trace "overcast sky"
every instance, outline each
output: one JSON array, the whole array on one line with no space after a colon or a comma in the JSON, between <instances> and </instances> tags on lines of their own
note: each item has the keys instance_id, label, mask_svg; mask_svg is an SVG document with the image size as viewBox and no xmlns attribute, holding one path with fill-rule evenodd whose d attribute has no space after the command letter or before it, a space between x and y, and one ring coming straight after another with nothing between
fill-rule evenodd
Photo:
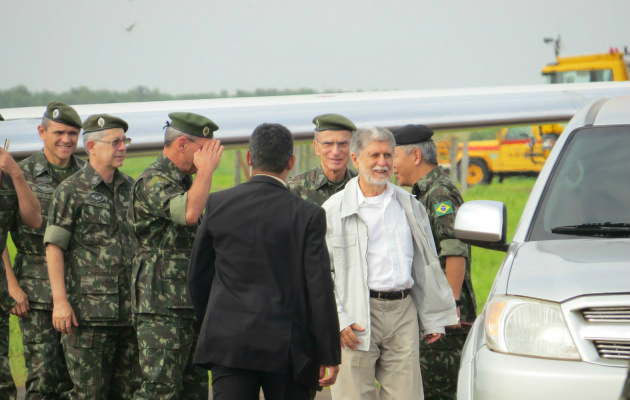
<instances>
[{"instance_id":1,"label":"overcast sky","mask_svg":"<svg viewBox=\"0 0 630 400\"><path fill-rule=\"evenodd\" d=\"M532 84L544 83L539 70L554 59L552 46L543 44L542 37L562 35L563 55L607 52L610 47L630 46L630 0L430 0L240 0L218 1L184 0L63 0L47 1L25 0L2 0L0 16L0 90L24 84L31 90L64 91L81 85L94 89L126 90L141 85L174 94L262 88L299 88L355 90L421 89Z\"/></svg>"}]
</instances>

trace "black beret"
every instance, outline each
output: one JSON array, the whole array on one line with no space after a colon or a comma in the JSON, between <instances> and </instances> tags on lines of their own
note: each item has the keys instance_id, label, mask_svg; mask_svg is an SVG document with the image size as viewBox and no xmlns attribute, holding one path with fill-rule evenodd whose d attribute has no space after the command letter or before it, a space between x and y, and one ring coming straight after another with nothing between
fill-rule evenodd
<instances>
[{"instance_id":1,"label":"black beret","mask_svg":"<svg viewBox=\"0 0 630 400\"><path fill-rule=\"evenodd\" d=\"M422 142L431 140L434 133L431 129L424 125L420 124L412 125L414 124L409 124L394 131L393 134L396 142L396 146L403 145L414 144Z\"/></svg>"},{"instance_id":2,"label":"black beret","mask_svg":"<svg viewBox=\"0 0 630 400\"><path fill-rule=\"evenodd\" d=\"M81 129L82 127L82 123L79 115L74 108L68 105L61 102L56 101L52 101L48 103L44 116L44 117L50 120L66 125L75 127Z\"/></svg>"},{"instance_id":3,"label":"black beret","mask_svg":"<svg viewBox=\"0 0 630 400\"><path fill-rule=\"evenodd\" d=\"M118 128L122 128L124 132L127 132L128 128L127 122L120 118L106 114L94 114L96 115L89 116L83 123L84 134L98 131Z\"/></svg>"}]
</instances>

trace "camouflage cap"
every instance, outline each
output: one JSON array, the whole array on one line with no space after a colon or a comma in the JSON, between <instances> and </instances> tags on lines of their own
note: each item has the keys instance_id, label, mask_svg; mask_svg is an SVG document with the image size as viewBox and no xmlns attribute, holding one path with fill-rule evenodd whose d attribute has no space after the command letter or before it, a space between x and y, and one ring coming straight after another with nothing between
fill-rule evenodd
<instances>
[{"instance_id":1,"label":"camouflage cap","mask_svg":"<svg viewBox=\"0 0 630 400\"><path fill-rule=\"evenodd\" d=\"M195 113L179 112L173 112L168 115L172 120L169 124L168 120L166 124L184 133L203 138L213 138L213 132L220 128L213 121L206 117Z\"/></svg>"},{"instance_id":2,"label":"camouflage cap","mask_svg":"<svg viewBox=\"0 0 630 400\"><path fill-rule=\"evenodd\" d=\"M434 133L431 129L424 125L420 124L412 125L414 124L410 124L405 126L394 131L393 134L396 142L396 146L412 144L418 143L431 140Z\"/></svg>"},{"instance_id":3,"label":"camouflage cap","mask_svg":"<svg viewBox=\"0 0 630 400\"><path fill-rule=\"evenodd\" d=\"M83 123L83 127L84 131L83 134L93 132L110 129L118 128L122 128L126 133L128 129L128 123L120 118L106 114L96 114L88 117Z\"/></svg>"},{"instance_id":4,"label":"camouflage cap","mask_svg":"<svg viewBox=\"0 0 630 400\"><path fill-rule=\"evenodd\" d=\"M357 128L354 123L347 118L341 115L337 114L330 113L316 116L312 121L315 125L315 131L319 132L328 130L345 131L349 131L353 132L357 130Z\"/></svg>"},{"instance_id":5,"label":"camouflage cap","mask_svg":"<svg viewBox=\"0 0 630 400\"><path fill-rule=\"evenodd\" d=\"M0 121L4 121L4 119L0 113Z\"/></svg>"},{"instance_id":6,"label":"camouflage cap","mask_svg":"<svg viewBox=\"0 0 630 400\"><path fill-rule=\"evenodd\" d=\"M44 117L55 122L61 123L65 125L72 126L78 128L83 128L82 124L81 119L79 115L74 108L66 104L56 101L52 101L48 103L44 116Z\"/></svg>"}]
</instances>

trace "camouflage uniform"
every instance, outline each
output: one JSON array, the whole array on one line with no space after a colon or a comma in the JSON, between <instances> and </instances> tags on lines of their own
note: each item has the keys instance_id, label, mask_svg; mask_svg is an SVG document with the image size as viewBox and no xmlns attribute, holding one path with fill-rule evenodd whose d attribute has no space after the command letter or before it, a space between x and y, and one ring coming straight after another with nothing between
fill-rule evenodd
<instances>
[{"instance_id":1,"label":"camouflage uniform","mask_svg":"<svg viewBox=\"0 0 630 400\"><path fill-rule=\"evenodd\" d=\"M460 295L460 303L461 321L473 322L476 317L476 301L472 285L471 274L471 260L469 247L455 238L454 229L455 214L463 202L460 192L439 165L417 182L412 189L412 193L425 207L428 214L442 269L446 269L446 256L461 256L466 257L466 272ZM422 343L420 352L423 383L425 399L456 399L458 373L462 349L468 333L469 327L464 327L459 329L447 329L446 336L432 344Z\"/></svg>"},{"instance_id":2,"label":"camouflage uniform","mask_svg":"<svg viewBox=\"0 0 630 400\"><path fill-rule=\"evenodd\" d=\"M137 319L137 328L140 351L140 360L144 381L134 398L157 399L208 399L208 371L191 364L198 334L193 307L187 288L186 274L198 223L189 227L186 222L186 210L187 192L192 184L192 178L183 174L168 158L162 154L140 175L133 189L132 223L139 243L139 252L135 260L132 274L133 304L134 315Z\"/></svg>"},{"instance_id":3,"label":"camouflage uniform","mask_svg":"<svg viewBox=\"0 0 630 400\"><path fill-rule=\"evenodd\" d=\"M340 182L330 182L325 175L321 165L318 166L293 177L288 180L291 192L310 202L321 206L327 200L334 194L344 189L347 182L358 175L357 172L346 168L346 173L344 179Z\"/></svg>"},{"instance_id":4,"label":"camouflage uniform","mask_svg":"<svg viewBox=\"0 0 630 400\"><path fill-rule=\"evenodd\" d=\"M53 399L62 398L64 393L72 389L72 382L68 373L62 347L60 342L61 334L55 330L52 324L52 298L45 256L45 249L43 239L46 227L47 214L54 190L61 182L84 166L86 162L73 155L67 168L60 169L49 164L43 152L38 152L19 163L26 180L41 204L42 216L42 226L38 229L32 229L21 223L18 206L14 207L14 221L11 227L11 234L17 250L14 266L14 272L20 286L29 298L29 318L19 318L23 339L25 365L28 372L25 386L27 399Z\"/></svg>"},{"instance_id":5,"label":"camouflage uniform","mask_svg":"<svg viewBox=\"0 0 630 400\"><path fill-rule=\"evenodd\" d=\"M130 276L131 272L131 263L136 252L136 240L127 217L133 179L119 171L115 172L112 182L107 184L89 163L84 168L61 183L54 192L48 215L48 223L43 244L52 243L64 250L65 280L69 302L76 316L79 327L73 327L72 334L62 336L61 342L63 346L69 372L74 385L69 398L94 399L130 399L139 385L139 375L137 339L132 325Z\"/></svg>"},{"instance_id":6,"label":"camouflage uniform","mask_svg":"<svg viewBox=\"0 0 630 400\"><path fill-rule=\"evenodd\" d=\"M9 313L11 309L16 303L9 294L5 268L3 261L0 256L0 398L5 399L15 399L17 395L16 388L10 369L9 354ZM8 227L12 224L14 216L13 209L18 207L18 203L17 194L13 186L10 177L5 173L1 172L0 195L0 243L1 251L5 250L8 232Z\"/></svg>"}]
</instances>

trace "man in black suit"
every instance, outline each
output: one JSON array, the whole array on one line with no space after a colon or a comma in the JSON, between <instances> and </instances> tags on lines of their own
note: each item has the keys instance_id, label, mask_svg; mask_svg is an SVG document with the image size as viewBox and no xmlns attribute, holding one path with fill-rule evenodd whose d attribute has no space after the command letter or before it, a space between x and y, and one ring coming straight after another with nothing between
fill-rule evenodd
<instances>
[{"instance_id":1,"label":"man in black suit","mask_svg":"<svg viewBox=\"0 0 630 400\"><path fill-rule=\"evenodd\" d=\"M247 182L227 190L211 194L206 202L206 213L198 229L189 267L188 284L198 322L202 324L194 359L195 364L212 370L213 399L258 399L261 386L266 399L310 399L316 388L334 384L341 360L339 327L328 253L325 241L326 223L324 209L292 194L286 184L286 178L294 163L292 134L280 124L262 124L255 129L251 137L247 160L252 169L252 178Z\"/></svg>"}]
</instances>

